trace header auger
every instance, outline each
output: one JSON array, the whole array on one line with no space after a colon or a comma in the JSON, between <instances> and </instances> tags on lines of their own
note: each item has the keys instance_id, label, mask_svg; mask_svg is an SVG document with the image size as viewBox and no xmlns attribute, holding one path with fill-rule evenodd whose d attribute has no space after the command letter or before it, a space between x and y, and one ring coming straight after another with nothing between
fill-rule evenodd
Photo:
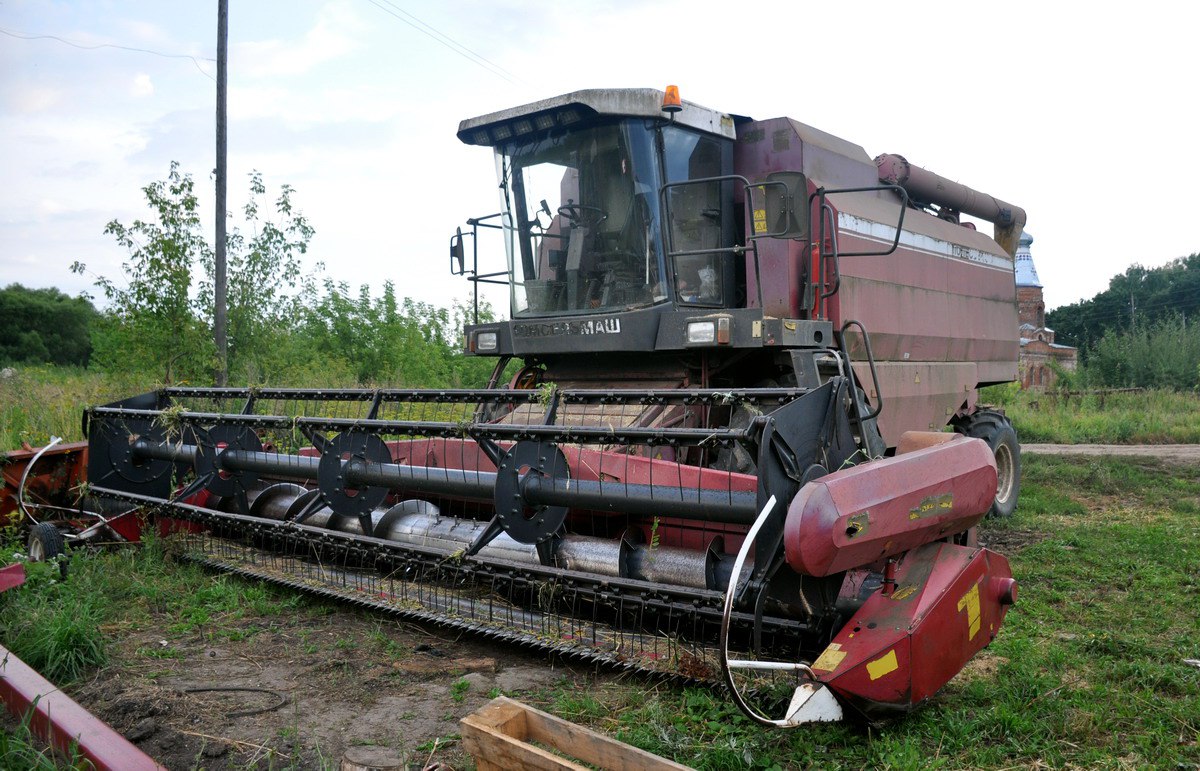
<instances>
[{"instance_id":1,"label":"header auger","mask_svg":"<svg viewBox=\"0 0 1200 771\"><path fill-rule=\"evenodd\" d=\"M462 141L496 149L502 212L474 219L450 243L454 271L509 287L512 320L467 327L466 354L498 358L489 389L440 391L168 388L88 411L90 493L121 506L138 506L178 526L184 554L214 567L556 652L688 680L725 680L739 706L757 722L788 727L854 713L871 717L909 709L929 698L995 636L1017 589L1005 558L975 545L974 528L989 511L1008 512L1015 503L1020 451L1008 420L976 405L979 386L1015 379L1017 347L1012 253L1025 212L959 185L939 201L937 177L890 155L875 163L857 146L789 119L754 121L663 98L653 90L580 91L461 123ZM479 273L479 236L491 227L506 243L507 270ZM995 219L996 239L958 223L959 211ZM523 365L506 384L501 375L514 358Z\"/></svg>"}]
</instances>

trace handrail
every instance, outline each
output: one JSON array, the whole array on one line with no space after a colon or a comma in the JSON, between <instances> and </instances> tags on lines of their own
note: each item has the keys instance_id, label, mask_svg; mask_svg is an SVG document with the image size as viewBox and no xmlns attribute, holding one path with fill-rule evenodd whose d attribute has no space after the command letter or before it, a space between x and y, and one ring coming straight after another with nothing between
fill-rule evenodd
<instances>
[{"instance_id":1,"label":"handrail","mask_svg":"<svg viewBox=\"0 0 1200 771\"><path fill-rule=\"evenodd\" d=\"M825 301L836 294L840 288L840 261L841 257L885 256L894 252L899 246L905 215L910 201L906 190L898 185L885 184L873 186L833 189L820 187L809 196L810 211L814 203L818 203L818 235L815 241L818 251L818 277L811 282L816 296L814 300L814 311L819 318L827 317ZM902 201L899 215L895 228L895 236L890 247L883 251L868 251L840 252L837 240L838 227L833 217L834 211L827 199L832 195L861 192L877 192L883 190L892 190L901 196ZM832 260L835 276L831 286L827 278L826 271L827 260ZM827 217L831 251L825 250Z\"/></svg>"},{"instance_id":2,"label":"handrail","mask_svg":"<svg viewBox=\"0 0 1200 771\"><path fill-rule=\"evenodd\" d=\"M693 185L717 183L740 182L743 187L743 206L749 216L746 221L753 222L753 188L781 187L785 193L789 192L788 186L782 181L767 181L752 183L742 175L733 174L671 182L667 183L660 187L659 193L662 212L664 250L671 264L672 280L677 273L675 261L677 257L707 254L718 255L731 254L735 256L751 253L753 258L757 299L759 308L763 308L762 282L757 240L761 238L775 238L787 236L786 225L783 230L752 233L747 236L748 244L693 250L674 250L672 242L672 229L670 225L670 200L667 194L670 189Z\"/></svg>"},{"instance_id":3,"label":"handrail","mask_svg":"<svg viewBox=\"0 0 1200 771\"><path fill-rule=\"evenodd\" d=\"M841 344L842 349L849 361L850 355L849 349L845 342L845 331L852 326L857 326L861 333L876 396L876 405L873 411L863 417L859 410L859 401L856 394L854 399L856 415L859 422L874 419L880 414L883 404L883 400L875 363L868 333L862 323L854 319L850 319L843 323L838 336L842 338ZM853 368L849 367L848 371L852 374Z\"/></svg>"},{"instance_id":4,"label":"handrail","mask_svg":"<svg viewBox=\"0 0 1200 771\"><path fill-rule=\"evenodd\" d=\"M873 186L827 190L822 187L817 189L809 198L809 204L811 208L813 200L819 198L822 206L826 206L826 198L831 195L860 192L876 192L884 190L893 190L901 196L902 200L899 216L895 228L896 234L891 246L886 251L868 251L848 252L840 253L841 257L876 256L885 256L894 252L898 247L900 241L905 214L909 206L909 197L907 191L897 185L886 184ZM823 231L824 225L823 220L821 224L822 234L821 244L823 248L824 235Z\"/></svg>"},{"instance_id":5,"label":"handrail","mask_svg":"<svg viewBox=\"0 0 1200 771\"><path fill-rule=\"evenodd\" d=\"M504 285L510 285L510 280L500 281L494 277L509 274L508 270L499 271L486 274L478 274L478 231L480 227L491 229L503 230L504 226L489 223L488 220L503 216L504 212L499 212L492 214L468 219L466 224L470 226L471 230L469 234L465 234L460 231L450 238L452 249L456 238L461 243L464 236L470 235L472 242L472 266L470 270L464 269L460 272L455 272L453 252L451 258L451 275L464 275L468 273L467 280L473 283L473 324L479 324L479 283L486 283Z\"/></svg>"}]
</instances>

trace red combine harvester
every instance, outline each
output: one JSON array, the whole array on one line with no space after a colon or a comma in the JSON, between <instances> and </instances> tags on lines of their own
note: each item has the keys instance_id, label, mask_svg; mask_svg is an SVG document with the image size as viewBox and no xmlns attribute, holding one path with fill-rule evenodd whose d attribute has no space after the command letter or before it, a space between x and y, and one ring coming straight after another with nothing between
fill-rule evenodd
<instances>
[{"instance_id":1,"label":"red combine harvester","mask_svg":"<svg viewBox=\"0 0 1200 771\"><path fill-rule=\"evenodd\" d=\"M90 496L192 525L181 538L184 554L214 567L542 649L690 680L725 680L740 707L755 720L780 727L840 718L846 710L872 718L909 709L929 698L996 635L1017 588L1004 557L976 546L973 529L988 512L1011 513L1017 498L1019 447L1007 418L976 406L980 386L1016 380L1018 351L1013 259L1025 212L888 155L871 160L860 147L790 119L752 120L683 102L670 90L586 90L465 121L459 139L495 150L503 211L470 221L450 242L453 272L509 287L512 320L468 326L465 353L498 359L489 389L440 391L168 388L88 411ZM477 239L488 228L504 239L507 270L479 273ZM995 223L994 239L959 221L963 213Z\"/></svg>"}]
</instances>

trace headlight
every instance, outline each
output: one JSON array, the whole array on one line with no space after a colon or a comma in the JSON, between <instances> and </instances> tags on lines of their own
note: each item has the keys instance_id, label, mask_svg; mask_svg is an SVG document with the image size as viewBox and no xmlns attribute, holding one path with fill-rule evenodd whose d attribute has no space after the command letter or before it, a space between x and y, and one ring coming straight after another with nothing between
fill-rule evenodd
<instances>
[{"instance_id":1,"label":"headlight","mask_svg":"<svg viewBox=\"0 0 1200 771\"><path fill-rule=\"evenodd\" d=\"M687 344L695 344L714 343L716 336L716 326L715 321L700 321L687 323Z\"/></svg>"},{"instance_id":2,"label":"headlight","mask_svg":"<svg viewBox=\"0 0 1200 771\"><path fill-rule=\"evenodd\" d=\"M489 351L496 351L498 339L496 331L483 331L476 334L475 340L476 344L475 349L480 352Z\"/></svg>"},{"instance_id":3,"label":"headlight","mask_svg":"<svg viewBox=\"0 0 1200 771\"><path fill-rule=\"evenodd\" d=\"M689 321L686 326L686 341L688 345L718 344L722 345L731 343L731 319L725 315L719 317L693 321Z\"/></svg>"}]
</instances>

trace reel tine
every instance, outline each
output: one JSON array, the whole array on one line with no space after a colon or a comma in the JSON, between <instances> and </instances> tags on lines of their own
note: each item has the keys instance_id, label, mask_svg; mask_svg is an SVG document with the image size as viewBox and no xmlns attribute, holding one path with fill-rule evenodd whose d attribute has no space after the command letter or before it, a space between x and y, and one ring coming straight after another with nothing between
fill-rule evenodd
<instances>
[{"instance_id":1,"label":"reel tine","mask_svg":"<svg viewBox=\"0 0 1200 771\"><path fill-rule=\"evenodd\" d=\"M208 483L213 477L213 471L196 477L195 479L176 494L172 499L179 500L185 500L206 487Z\"/></svg>"},{"instance_id":2,"label":"reel tine","mask_svg":"<svg viewBox=\"0 0 1200 771\"><path fill-rule=\"evenodd\" d=\"M465 556L474 556L504 531L504 527L500 517L497 515L492 518L487 527L471 545L466 549Z\"/></svg>"},{"instance_id":3,"label":"reel tine","mask_svg":"<svg viewBox=\"0 0 1200 771\"><path fill-rule=\"evenodd\" d=\"M297 524L301 524L309 517L315 513L325 505L325 500L318 494L314 494L308 501L296 514L291 517L289 521Z\"/></svg>"},{"instance_id":4,"label":"reel tine","mask_svg":"<svg viewBox=\"0 0 1200 771\"><path fill-rule=\"evenodd\" d=\"M239 484L234 496L239 513L246 515L250 515L250 504L245 487Z\"/></svg>"}]
</instances>

